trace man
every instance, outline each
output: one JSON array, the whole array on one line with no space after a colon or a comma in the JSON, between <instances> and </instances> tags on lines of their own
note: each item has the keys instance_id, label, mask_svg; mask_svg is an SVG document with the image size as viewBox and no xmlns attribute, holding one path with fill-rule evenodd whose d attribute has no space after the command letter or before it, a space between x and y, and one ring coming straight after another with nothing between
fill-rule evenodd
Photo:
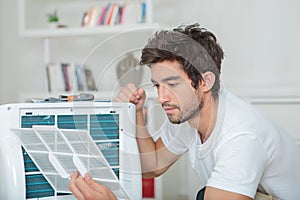
<instances>
[{"instance_id":1,"label":"man","mask_svg":"<svg viewBox=\"0 0 300 200\"><path fill-rule=\"evenodd\" d=\"M145 91L130 84L121 89L115 101L131 102L136 105L136 122L137 128L136 137L139 148L143 174L144 177L155 177L162 174L188 150L192 166L199 178L205 182L206 186L199 194L197 198L203 198L207 200L231 200L235 199L246 200L257 198L264 193L279 199L295 200L300 198L300 149L292 139L274 126L257 111L220 86L220 76L223 51L214 35L197 24L186 26L181 26L170 31L166 30L157 32L142 51L141 64L148 65L151 70L151 81L157 89L159 101L169 119L162 129L159 139L154 141L146 129L143 108L146 97ZM79 184L83 180L78 174L71 177L70 189L80 190ZM261 193L255 197L257 191Z\"/></svg>"}]
</instances>

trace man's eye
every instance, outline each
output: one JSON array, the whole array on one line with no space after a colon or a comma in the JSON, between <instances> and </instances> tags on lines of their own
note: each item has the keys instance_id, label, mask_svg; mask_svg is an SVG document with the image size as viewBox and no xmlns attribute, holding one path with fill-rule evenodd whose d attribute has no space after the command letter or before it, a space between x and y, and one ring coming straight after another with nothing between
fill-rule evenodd
<instances>
[{"instance_id":1,"label":"man's eye","mask_svg":"<svg viewBox=\"0 0 300 200\"><path fill-rule=\"evenodd\" d=\"M157 84L153 84L153 87L158 88L160 86Z\"/></svg>"},{"instance_id":2,"label":"man's eye","mask_svg":"<svg viewBox=\"0 0 300 200\"><path fill-rule=\"evenodd\" d=\"M168 86L170 87L174 87L178 84L176 83L168 83Z\"/></svg>"}]
</instances>

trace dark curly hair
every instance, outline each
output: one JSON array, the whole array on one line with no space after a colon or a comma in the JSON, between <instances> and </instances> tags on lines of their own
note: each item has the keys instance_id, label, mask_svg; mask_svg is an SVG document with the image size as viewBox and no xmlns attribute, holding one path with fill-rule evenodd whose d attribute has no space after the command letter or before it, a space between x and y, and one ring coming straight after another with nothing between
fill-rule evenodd
<instances>
[{"instance_id":1,"label":"dark curly hair","mask_svg":"<svg viewBox=\"0 0 300 200\"><path fill-rule=\"evenodd\" d=\"M141 64L151 66L151 64L167 60L170 61L178 61L185 72L192 81L192 86L197 89L199 82L203 81L202 73L209 71L213 72L215 76L215 83L211 90L213 96L217 97L220 86L220 81L221 65L224 54L222 48L217 42L215 35L204 28L201 28L198 23L186 26L182 25L172 30L162 30L155 33L152 38L150 38L147 45L143 48L141 58Z\"/></svg>"}]
</instances>

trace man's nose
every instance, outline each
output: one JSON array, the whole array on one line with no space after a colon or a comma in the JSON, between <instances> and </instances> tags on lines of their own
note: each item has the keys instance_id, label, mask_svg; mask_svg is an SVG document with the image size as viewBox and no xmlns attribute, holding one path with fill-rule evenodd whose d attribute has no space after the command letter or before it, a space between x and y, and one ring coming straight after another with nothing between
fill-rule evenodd
<instances>
[{"instance_id":1,"label":"man's nose","mask_svg":"<svg viewBox=\"0 0 300 200\"><path fill-rule=\"evenodd\" d=\"M158 102L162 104L169 101L170 100L169 97L169 92L167 88L163 86L160 86L158 89Z\"/></svg>"}]
</instances>

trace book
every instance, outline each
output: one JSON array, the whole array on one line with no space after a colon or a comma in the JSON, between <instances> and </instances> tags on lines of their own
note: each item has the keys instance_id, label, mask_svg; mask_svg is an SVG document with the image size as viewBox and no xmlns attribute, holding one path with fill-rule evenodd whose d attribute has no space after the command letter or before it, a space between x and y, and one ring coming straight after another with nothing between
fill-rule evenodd
<instances>
[{"instance_id":1,"label":"book","mask_svg":"<svg viewBox=\"0 0 300 200\"><path fill-rule=\"evenodd\" d=\"M96 87L92 72L90 69L86 68L83 70L85 70L86 80L87 85L87 89L91 91L96 91Z\"/></svg>"},{"instance_id":2,"label":"book","mask_svg":"<svg viewBox=\"0 0 300 200\"><path fill-rule=\"evenodd\" d=\"M63 75L64 81L65 91L76 91L77 89L77 83L76 72L75 65L71 63L61 63L61 67Z\"/></svg>"},{"instance_id":3,"label":"book","mask_svg":"<svg viewBox=\"0 0 300 200\"><path fill-rule=\"evenodd\" d=\"M88 90L86 77L85 70L84 71L85 66L77 65L76 66L76 73L77 85L78 91L86 91Z\"/></svg>"},{"instance_id":4,"label":"book","mask_svg":"<svg viewBox=\"0 0 300 200\"><path fill-rule=\"evenodd\" d=\"M68 64L64 63L62 63L61 65L62 75L63 73L64 86L65 90L63 91L70 91L69 75L68 74Z\"/></svg>"},{"instance_id":5,"label":"book","mask_svg":"<svg viewBox=\"0 0 300 200\"><path fill-rule=\"evenodd\" d=\"M107 21L108 21L109 15L112 5L112 4L110 1L106 6L105 12L102 19L101 20L101 25L106 25Z\"/></svg>"},{"instance_id":6,"label":"book","mask_svg":"<svg viewBox=\"0 0 300 200\"><path fill-rule=\"evenodd\" d=\"M95 91L97 90L96 87L92 71L93 70L89 69L86 65L80 66L82 65L77 65L76 67L76 71L77 89L79 91Z\"/></svg>"},{"instance_id":7,"label":"book","mask_svg":"<svg viewBox=\"0 0 300 200\"><path fill-rule=\"evenodd\" d=\"M115 20L115 24L122 24L121 19L122 13L124 6L123 5L119 5L118 8L118 12Z\"/></svg>"},{"instance_id":8,"label":"book","mask_svg":"<svg viewBox=\"0 0 300 200\"><path fill-rule=\"evenodd\" d=\"M107 13L105 24L106 25L110 25L111 19L114 11L116 7L116 4L114 3L112 3Z\"/></svg>"},{"instance_id":9,"label":"book","mask_svg":"<svg viewBox=\"0 0 300 200\"><path fill-rule=\"evenodd\" d=\"M117 24L117 20L116 22L118 16L117 16L119 13L119 5L115 4L111 12L109 20L107 24L108 25L113 25Z\"/></svg>"},{"instance_id":10,"label":"book","mask_svg":"<svg viewBox=\"0 0 300 200\"><path fill-rule=\"evenodd\" d=\"M99 6L95 6L91 8L91 15L89 23L89 27L95 27L97 24L98 19L100 16L101 8Z\"/></svg>"},{"instance_id":11,"label":"book","mask_svg":"<svg viewBox=\"0 0 300 200\"><path fill-rule=\"evenodd\" d=\"M72 63L69 63L68 66L68 71L69 81L70 87L70 91L77 91L78 89L77 84L78 86L77 82L76 73L76 65Z\"/></svg>"},{"instance_id":12,"label":"book","mask_svg":"<svg viewBox=\"0 0 300 200\"><path fill-rule=\"evenodd\" d=\"M71 63L54 63L50 62L52 63L47 64L47 75L48 81L48 91L54 93L66 92L87 91L96 91L96 85L93 76L92 70L90 69L85 65L84 66L78 65Z\"/></svg>"},{"instance_id":13,"label":"book","mask_svg":"<svg viewBox=\"0 0 300 200\"><path fill-rule=\"evenodd\" d=\"M53 93L57 92L61 92L65 91L64 80L61 68L61 65L56 63L49 63L47 64L47 68L48 86L49 92L53 92Z\"/></svg>"},{"instance_id":14,"label":"book","mask_svg":"<svg viewBox=\"0 0 300 200\"><path fill-rule=\"evenodd\" d=\"M88 9L88 11L87 9L83 15L82 22L81 21L81 26L85 27L88 26L90 20L91 14L91 9Z\"/></svg>"},{"instance_id":15,"label":"book","mask_svg":"<svg viewBox=\"0 0 300 200\"><path fill-rule=\"evenodd\" d=\"M141 11L139 12L138 23L144 23L146 20L146 14L147 6L146 2L142 2L141 5Z\"/></svg>"},{"instance_id":16,"label":"book","mask_svg":"<svg viewBox=\"0 0 300 200\"><path fill-rule=\"evenodd\" d=\"M139 14L141 11L141 6L139 2L127 2L124 6L122 12L122 24L136 24L138 22Z\"/></svg>"}]
</instances>

